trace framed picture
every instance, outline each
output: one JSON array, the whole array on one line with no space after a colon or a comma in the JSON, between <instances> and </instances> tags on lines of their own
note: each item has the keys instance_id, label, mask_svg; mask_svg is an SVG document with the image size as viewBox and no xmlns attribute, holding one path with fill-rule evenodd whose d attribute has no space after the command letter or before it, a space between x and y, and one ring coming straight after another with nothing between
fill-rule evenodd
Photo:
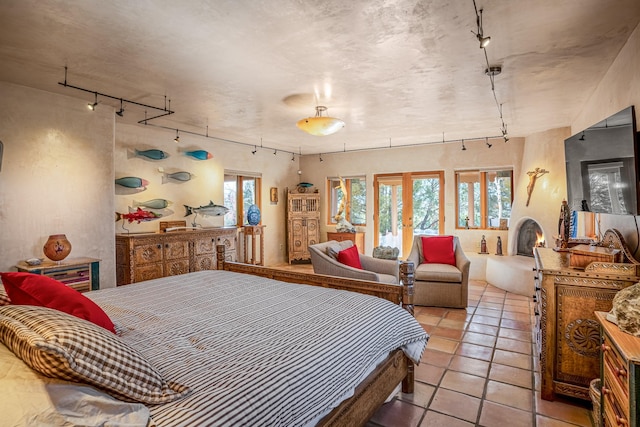
<instances>
[{"instance_id":1,"label":"framed picture","mask_svg":"<svg viewBox=\"0 0 640 427\"><path fill-rule=\"evenodd\" d=\"M277 204L278 202L278 188L276 187L271 187L270 190L270 202L273 204Z\"/></svg>"}]
</instances>

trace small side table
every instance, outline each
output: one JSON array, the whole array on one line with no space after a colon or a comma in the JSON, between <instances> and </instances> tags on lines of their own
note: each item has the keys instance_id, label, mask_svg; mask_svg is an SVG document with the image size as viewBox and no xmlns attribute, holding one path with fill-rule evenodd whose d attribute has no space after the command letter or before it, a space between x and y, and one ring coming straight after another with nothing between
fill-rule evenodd
<instances>
[{"instance_id":1,"label":"small side table","mask_svg":"<svg viewBox=\"0 0 640 427\"><path fill-rule=\"evenodd\" d=\"M243 226L244 242L244 254L243 261L248 264L259 265L264 265L264 231L265 225L258 225L254 226L248 225ZM258 237L260 241L259 252L257 252L257 243ZM249 256L249 242L251 244L250 259Z\"/></svg>"},{"instance_id":2,"label":"small side table","mask_svg":"<svg viewBox=\"0 0 640 427\"><path fill-rule=\"evenodd\" d=\"M81 292L85 292L99 289L99 265L100 259L84 257L68 258L59 262L45 260L39 265L32 266L23 261L17 262L16 267L20 272L26 272L43 275L53 278L72 288Z\"/></svg>"}]
</instances>

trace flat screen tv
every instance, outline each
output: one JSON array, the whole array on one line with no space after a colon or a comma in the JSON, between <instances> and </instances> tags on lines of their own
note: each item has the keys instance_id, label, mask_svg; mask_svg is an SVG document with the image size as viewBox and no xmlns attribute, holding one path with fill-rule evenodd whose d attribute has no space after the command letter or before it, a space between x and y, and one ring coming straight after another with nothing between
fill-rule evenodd
<instances>
[{"instance_id":1,"label":"flat screen tv","mask_svg":"<svg viewBox=\"0 0 640 427\"><path fill-rule=\"evenodd\" d=\"M639 175L638 145L634 107L631 106L580 132L565 140L565 152L568 200L571 211L589 211L597 213L639 215L638 179Z\"/></svg>"}]
</instances>

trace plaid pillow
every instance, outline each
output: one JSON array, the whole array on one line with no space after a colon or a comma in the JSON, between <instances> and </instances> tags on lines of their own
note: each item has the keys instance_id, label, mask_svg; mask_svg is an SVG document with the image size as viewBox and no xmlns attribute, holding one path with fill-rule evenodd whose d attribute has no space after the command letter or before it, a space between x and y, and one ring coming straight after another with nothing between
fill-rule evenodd
<instances>
[{"instance_id":1,"label":"plaid pillow","mask_svg":"<svg viewBox=\"0 0 640 427\"><path fill-rule=\"evenodd\" d=\"M159 373L134 349L130 347L111 332L90 322L57 310L43 307L20 305L9 305L0 307L0 340L30 367L45 376L94 385L123 400L154 404L166 403L185 396L191 391L188 387L165 381Z\"/></svg>"},{"instance_id":2,"label":"plaid pillow","mask_svg":"<svg viewBox=\"0 0 640 427\"><path fill-rule=\"evenodd\" d=\"M0 282L0 306L8 305L11 304L11 301L7 294L5 289Z\"/></svg>"}]
</instances>

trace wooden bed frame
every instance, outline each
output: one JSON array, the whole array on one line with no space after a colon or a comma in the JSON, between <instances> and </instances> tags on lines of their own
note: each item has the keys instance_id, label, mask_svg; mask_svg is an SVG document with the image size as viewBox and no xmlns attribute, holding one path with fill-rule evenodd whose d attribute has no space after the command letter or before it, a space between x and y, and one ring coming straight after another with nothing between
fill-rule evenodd
<instances>
[{"instance_id":1,"label":"wooden bed frame","mask_svg":"<svg viewBox=\"0 0 640 427\"><path fill-rule=\"evenodd\" d=\"M402 381L402 391L406 393L414 393L414 364L401 350L395 350L357 387L353 396L346 400L320 421L317 426L363 426L392 393L398 384ZM400 286L362 280L284 270L240 263L225 261L225 245L218 245L216 249L217 257L217 269L254 275L291 283L298 283L357 292L372 295L385 299L400 305L414 317L413 296L414 270L413 263L400 263Z\"/></svg>"}]
</instances>

